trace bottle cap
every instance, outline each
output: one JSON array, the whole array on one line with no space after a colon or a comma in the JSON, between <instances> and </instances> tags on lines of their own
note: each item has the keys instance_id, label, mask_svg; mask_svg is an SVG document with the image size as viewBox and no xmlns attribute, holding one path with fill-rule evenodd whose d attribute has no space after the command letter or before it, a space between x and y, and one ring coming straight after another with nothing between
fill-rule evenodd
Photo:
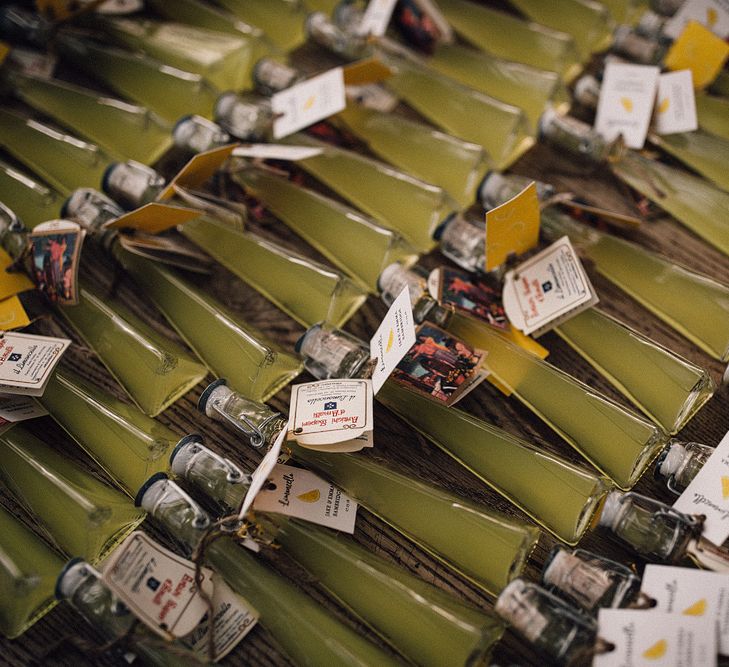
<instances>
[{"instance_id":1,"label":"bottle cap","mask_svg":"<svg viewBox=\"0 0 729 667\"><path fill-rule=\"evenodd\" d=\"M615 523L621 508L623 495L622 492L614 490L607 494L597 525L611 529Z\"/></svg>"},{"instance_id":2,"label":"bottle cap","mask_svg":"<svg viewBox=\"0 0 729 667\"><path fill-rule=\"evenodd\" d=\"M253 69L253 79L262 93L270 95L285 89L294 84L299 76L297 70L290 67L271 58L264 57L257 62Z\"/></svg>"},{"instance_id":3,"label":"bottle cap","mask_svg":"<svg viewBox=\"0 0 729 667\"><path fill-rule=\"evenodd\" d=\"M204 413L210 416L214 416L208 413L207 408L210 400L213 395L219 396L223 393L223 389L228 390L224 393L232 393L231 389L227 387L227 379L221 378L211 383L202 393L198 401L197 407L199 411Z\"/></svg>"},{"instance_id":4,"label":"bottle cap","mask_svg":"<svg viewBox=\"0 0 729 667\"><path fill-rule=\"evenodd\" d=\"M574 563L575 557L563 547L557 545L551 551L543 567L542 574L542 582L547 586L553 586L557 588L562 588L562 582L564 581L565 575L569 573Z\"/></svg>"},{"instance_id":5,"label":"bottle cap","mask_svg":"<svg viewBox=\"0 0 729 667\"><path fill-rule=\"evenodd\" d=\"M525 580L518 578L513 580L503 589L496 602L494 608L495 612L506 621L519 627L517 621L520 615L515 612L523 606L523 599L527 586Z\"/></svg>"},{"instance_id":6,"label":"bottle cap","mask_svg":"<svg viewBox=\"0 0 729 667\"><path fill-rule=\"evenodd\" d=\"M495 171L490 171L485 175L478 192L478 197L484 208L488 210L503 203L500 199L500 194L503 188L507 186L507 178L502 174Z\"/></svg>"},{"instance_id":7,"label":"bottle cap","mask_svg":"<svg viewBox=\"0 0 729 667\"><path fill-rule=\"evenodd\" d=\"M539 118L537 130L538 130L538 136L540 139L548 134L552 125L559 119L560 115L558 111L551 105L547 105Z\"/></svg>"},{"instance_id":8,"label":"bottle cap","mask_svg":"<svg viewBox=\"0 0 729 667\"><path fill-rule=\"evenodd\" d=\"M101 182L101 188L104 193L110 194L110 188L112 181L113 174L121 167L123 163L115 162L108 165L103 174Z\"/></svg>"},{"instance_id":9,"label":"bottle cap","mask_svg":"<svg viewBox=\"0 0 729 667\"><path fill-rule=\"evenodd\" d=\"M655 472L664 477L669 477L677 472L687 455L686 449L683 444L676 440L672 440L669 445L662 453L656 463Z\"/></svg>"},{"instance_id":10,"label":"bottle cap","mask_svg":"<svg viewBox=\"0 0 729 667\"><path fill-rule=\"evenodd\" d=\"M135 497L134 501L135 507L141 507L147 511L151 512L160 493L164 489L164 485L158 484L160 482L165 482L169 481L168 475L163 472L158 472L151 476L140 488Z\"/></svg>"},{"instance_id":11,"label":"bottle cap","mask_svg":"<svg viewBox=\"0 0 729 667\"><path fill-rule=\"evenodd\" d=\"M322 327L322 323L318 323L313 325L299 338L295 344L295 351L297 354L305 354L305 350L303 353L302 352L305 348L306 339L315 335L320 331Z\"/></svg>"},{"instance_id":12,"label":"bottle cap","mask_svg":"<svg viewBox=\"0 0 729 667\"><path fill-rule=\"evenodd\" d=\"M389 291L393 280L400 280L397 282L403 282L405 279L404 273L408 270L398 262L394 262L383 269L377 280L377 285L378 291L382 292Z\"/></svg>"},{"instance_id":13,"label":"bottle cap","mask_svg":"<svg viewBox=\"0 0 729 667\"><path fill-rule=\"evenodd\" d=\"M600 83L593 75L584 75L577 80L574 89L574 97L578 103L591 108L596 106L600 91Z\"/></svg>"},{"instance_id":14,"label":"bottle cap","mask_svg":"<svg viewBox=\"0 0 729 667\"><path fill-rule=\"evenodd\" d=\"M82 557L77 557L68 561L58 576L55 587L54 593L56 600L63 600L72 597L77 589L90 574L88 564Z\"/></svg>"},{"instance_id":15,"label":"bottle cap","mask_svg":"<svg viewBox=\"0 0 729 667\"><path fill-rule=\"evenodd\" d=\"M204 441L202 437L198 434L188 434L182 438L171 452L169 461L171 472L177 476L183 476L187 469L188 464L191 458L199 451Z\"/></svg>"},{"instance_id":16,"label":"bottle cap","mask_svg":"<svg viewBox=\"0 0 729 667\"><path fill-rule=\"evenodd\" d=\"M228 118L239 99L238 95L233 91L221 94L216 100L214 108L214 117L217 119Z\"/></svg>"}]
</instances>

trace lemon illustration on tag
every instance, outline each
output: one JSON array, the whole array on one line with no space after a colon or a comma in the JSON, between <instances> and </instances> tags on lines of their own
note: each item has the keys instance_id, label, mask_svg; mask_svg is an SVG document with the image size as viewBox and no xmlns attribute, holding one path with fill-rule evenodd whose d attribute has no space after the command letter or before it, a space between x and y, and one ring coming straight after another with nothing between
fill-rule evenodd
<instances>
[{"instance_id":1,"label":"lemon illustration on tag","mask_svg":"<svg viewBox=\"0 0 729 667\"><path fill-rule=\"evenodd\" d=\"M725 476L721 476L722 490L722 498L725 500L729 498L729 477Z\"/></svg>"},{"instance_id":2,"label":"lemon illustration on tag","mask_svg":"<svg viewBox=\"0 0 729 667\"><path fill-rule=\"evenodd\" d=\"M707 9L707 26L712 27L717 23L718 19L718 13L716 9L711 7Z\"/></svg>"},{"instance_id":3,"label":"lemon illustration on tag","mask_svg":"<svg viewBox=\"0 0 729 667\"><path fill-rule=\"evenodd\" d=\"M314 489L308 492L301 494L296 497L303 502L310 503L315 503L320 499L321 495L319 489Z\"/></svg>"},{"instance_id":4,"label":"lemon illustration on tag","mask_svg":"<svg viewBox=\"0 0 729 667\"><path fill-rule=\"evenodd\" d=\"M391 350L394 343L394 330L390 329L387 343L385 352L389 352Z\"/></svg>"},{"instance_id":5,"label":"lemon illustration on tag","mask_svg":"<svg viewBox=\"0 0 729 667\"><path fill-rule=\"evenodd\" d=\"M304 105L304 109L307 110L311 109L314 104L316 97L315 95L311 95L306 101Z\"/></svg>"},{"instance_id":6,"label":"lemon illustration on tag","mask_svg":"<svg viewBox=\"0 0 729 667\"><path fill-rule=\"evenodd\" d=\"M703 598L698 601L684 610L682 613L683 615L698 616L702 616L705 614L707 606L707 602L705 598Z\"/></svg>"},{"instance_id":7,"label":"lemon illustration on tag","mask_svg":"<svg viewBox=\"0 0 729 667\"><path fill-rule=\"evenodd\" d=\"M664 113L669 110L670 102L669 98L664 98L660 103L657 110L659 114Z\"/></svg>"},{"instance_id":8,"label":"lemon illustration on tag","mask_svg":"<svg viewBox=\"0 0 729 667\"><path fill-rule=\"evenodd\" d=\"M667 641L665 639L661 639L648 649L642 654L645 659L655 660L659 659L665 655L667 651L668 645Z\"/></svg>"},{"instance_id":9,"label":"lemon illustration on tag","mask_svg":"<svg viewBox=\"0 0 729 667\"><path fill-rule=\"evenodd\" d=\"M621 104L626 111L630 113L633 109L633 103L631 99L627 97L622 97L620 100Z\"/></svg>"}]
</instances>

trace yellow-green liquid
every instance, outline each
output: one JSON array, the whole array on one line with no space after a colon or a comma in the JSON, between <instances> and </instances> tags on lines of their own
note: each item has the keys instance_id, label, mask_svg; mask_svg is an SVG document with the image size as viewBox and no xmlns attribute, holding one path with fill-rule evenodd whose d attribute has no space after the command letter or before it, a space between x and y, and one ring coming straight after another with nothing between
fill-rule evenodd
<instances>
[{"instance_id":1,"label":"yellow-green liquid","mask_svg":"<svg viewBox=\"0 0 729 667\"><path fill-rule=\"evenodd\" d=\"M455 212L458 206L442 188L421 181L378 161L370 159L354 152L331 146L300 133L285 139L286 143L318 147L323 150L322 154L299 161L298 164L344 198L381 223L398 231L420 252L427 252L435 246L433 234L438 225Z\"/></svg>"},{"instance_id":2,"label":"yellow-green liquid","mask_svg":"<svg viewBox=\"0 0 729 667\"><path fill-rule=\"evenodd\" d=\"M55 605L54 592L56 580L64 564L63 560L56 554L36 535L26 527L7 510L0 507L0 633L9 638L15 638L21 634Z\"/></svg>"},{"instance_id":3,"label":"yellow-green liquid","mask_svg":"<svg viewBox=\"0 0 729 667\"><path fill-rule=\"evenodd\" d=\"M134 496L141 486L155 473L167 470L171 451L180 439L175 433L161 423L145 415L137 408L116 398L67 370L57 372L49 383L41 400L42 404L71 437L114 478L129 495Z\"/></svg>"},{"instance_id":4,"label":"yellow-green liquid","mask_svg":"<svg viewBox=\"0 0 729 667\"><path fill-rule=\"evenodd\" d=\"M134 314L116 298L99 292L82 281L79 291L79 304L72 306L62 306L59 310L88 346L96 352L104 364L143 412L154 417L187 392L206 376L208 370L180 346L160 334Z\"/></svg>"},{"instance_id":5,"label":"yellow-green liquid","mask_svg":"<svg viewBox=\"0 0 729 667\"><path fill-rule=\"evenodd\" d=\"M696 97L696 104L698 121L701 129L729 141L729 99L710 95L709 94L697 92Z\"/></svg>"},{"instance_id":6,"label":"yellow-green liquid","mask_svg":"<svg viewBox=\"0 0 729 667\"><path fill-rule=\"evenodd\" d=\"M725 98L729 98L729 72L722 70L714 81L710 86L710 90L712 94Z\"/></svg>"},{"instance_id":7,"label":"yellow-green liquid","mask_svg":"<svg viewBox=\"0 0 729 667\"><path fill-rule=\"evenodd\" d=\"M286 521L281 523L275 538L316 580L414 663L428 667L440 667L444 665L466 665L478 659L483 659L503 632L503 625L499 620L460 603L448 595L398 567L377 558L349 539L298 521Z\"/></svg>"},{"instance_id":8,"label":"yellow-green liquid","mask_svg":"<svg viewBox=\"0 0 729 667\"><path fill-rule=\"evenodd\" d=\"M279 308L307 328L318 322L326 321L340 328L366 300L367 292L341 273L248 232L240 231L206 216L200 216L182 226L181 232L241 279L253 287Z\"/></svg>"},{"instance_id":9,"label":"yellow-green liquid","mask_svg":"<svg viewBox=\"0 0 729 667\"><path fill-rule=\"evenodd\" d=\"M93 563L98 562L106 552L115 546L144 519L144 512L136 507L119 491L107 486L66 457L56 452L19 425L0 435L0 453L3 463L0 473L5 484L48 531L53 539L66 554L75 554Z\"/></svg>"},{"instance_id":10,"label":"yellow-green liquid","mask_svg":"<svg viewBox=\"0 0 729 667\"><path fill-rule=\"evenodd\" d=\"M538 523L568 544L576 544L589 525L592 516L610 486L608 480L594 473L575 466L551 454L541 451L524 441L500 429L455 408L448 408L388 381L377 395L378 400L401 417L419 432L463 465L492 488L525 512Z\"/></svg>"},{"instance_id":11,"label":"yellow-green liquid","mask_svg":"<svg viewBox=\"0 0 729 667\"><path fill-rule=\"evenodd\" d=\"M401 169L429 183L439 186L448 192L462 210L474 202L477 189L490 166L490 158L480 145L462 140L423 124L398 115L365 108L351 102L336 118L341 120L350 130L367 143L369 148L380 157Z\"/></svg>"},{"instance_id":12,"label":"yellow-green liquid","mask_svg":"<svg viewBox=\"0 0 729 667\"><path fill-rule=\"evenodd\" d=\"M246 22L262 29L278 48L285 52L292 51L305 43L306 37L304 26L308 11L299 0L218 0L220 4L237 17Z\"/></svg>"},{"instance_id":13,"label":"yellow-green liquid","mask_svg":"<svg viewBox=\"0 0 729 667\"><path fill-rule=\"evenodd\" d=\"M547 208L542 215L542 226L551 238L556 239L566 234L593 263L597 271L616 284L645 307L711 355L725 361L729 359L729 287L707 277L680 266L635 244L578 224L565 215Z\"/></svg>"},{"instance_id":14,"label":"yellow-green liquid","mask_svg":"<svg viewBox=\"0 0 729 667\"><path fill-rule=\"evenodd\" d=\"M665 151L724 190L729 190L729 139L725 139L700 130L690 132L653 136L652 141L657 144ZM726 122L729 123L729 115Z\"/></svg>"},{"instance_id":15,"label":"yellow-green liquid","mask_svg":"<svg viewBox=\"0 0 729 667\"><path fill-rule=\"evenodd\" d=\"M373 221L350 208L315 192L299 186L287 179L261 170L250 169L236 173L233 178L265 206L337 266L355 278L359 284L373 292L377 292L377 280L382 270L391 263L399 261L408 266L417 260L417 252L398 233Z\"/></svg>"},{"instance_id":16,"label":"yellow-green liquid","mask_svg":"<svg viewBox=\"0 0 729 667\"><path fill-rule=\"evenodd\" d=\"M439 0L438 6L455 29L466 39L480 49L506 59L559 73L565 81L570 81L578 75L582 68L580 59L574 39L564 32L550 29L535 23L528 23L510 14L465 0Z\"/></svg>"},{"instance_id":17,"label":"yellow-green liquid","mask_svg":"<svg viewBox=\"0 0 729 667\"><path fill-rule=\"evenodd\" d=\"M197 114L211 119L218 91L200 75L167 66L147 56L106 46L90 41L82 41L64 34L56 42L63 57L126 97L147 107L168 121L175 122L184 116Z\"/></svg>"},{"instance_id":18,"label":"yellow-green liquid","mask_svg":"<svg viewBox=\"0 0 729 667\"><path fill-rule=\"evenodd\" d=\"M180 335L216 376L226 378L230 386L252 400L264 401L291 381L300 372L301 362L297 357L286 352L206 293L183 279L174 271L157 263L132 254L116 246L115 256L157 306Z\"/></svg>"},{"instance_id":19,"label":"yellow-green liquid","mask_svg":"<svg viewBox=\"0 0 729 667\"><path fill-rule=\"evenodd\" d=\"M99 96L96 92L55 79L46 79L18 74L13 76L14 94L30 105L97 144L115 159L122 161L130 159L149 164L156 162L172 145L172 127L155 114L144 108L114 98Z\"/></svg>"},{"instance_id":20,"label":"yellow-green liquid","mask_svg":"<svg viewBox=\"0 0 729 667\"><path fill-rule=\"evenodd\" d=\"M491 156L497 169L506 169L534 144L527 119L523 111L461 84L422 65L406 59L386 57L384 62L394 70L394 75L386 80L387 87L436 125L459 138L478 144Z\"/></svg>"},{"instance_id":21,"label":"yellow-green liquid","mask_svg":"<svg viewBox=\"0 0 729 667\"><path fill-rule=\"evenodd\" d=\"M428 60L428 64L440 72L464 84L523 110L532 126L536 128L539 118L549 102L559 110L566 110L569 106L569 94L561 78L556 72L540 69L516 62L500 59L480 51L455 44L441 44L436 49L433 57Z\"/></svg>"},{"instance_id":22,"label":"yellow-green liquid","mask_svg":"<svg viewBox=\"0 0 729 667\"><path fill-rule=\"evenodd\" d=\"M679 431L698 410L713 394L714 384L708 372L598 310L590 308L558 326L555 330L560 336L592 364L617 388L630 399L647 415L667 432L673 434Z\"/></svg>"},{"instance_id":23,"label":"yellow-green liquid","mask_svg":"<svg viewBox=\"0 0 729 667\"><path fill-rule=\"evenodd\" d=\"M522 571L539 534L538 529L517 522L502 515L468 503L458 497L416 481L369 461L366 456L345 454L326 454L295 446L294 450L296 458L310 465L382 519L442 561L481 587L493 594L498 594L507 583Z\"/></svg>"},{"instance_id":24,"label":"yellow-green liquid","mask_svg":"<svg viewBox=\"0 0 729 667\"><path fill-rule=\"evenodd\" d=\"M11 208L21 219L27 227L31 228L43 222L56 219L64 199L59 193L6 163L0 160L0 201Z\"/></svg>"},{"instance_id":25,"label":"yellow-green liquid","mask_svg":"<svg viewBox=\"0 0 729 667\"><path fill-rule=\"evenodd\" d=\"M729 256L729 227L726 223L726 213L729 208L729 194L704 180L680 170L643 157L636 153L630 152L612 166L613 171L631 186L674 217L695 233Z\"/></svg>"},{"instance_id":26,"label":"yellow-green liquid","mask_svg":"<svg viewBox=\"0 0 729 667\"><path fill-rule=\"evenodd\" d=\"M485 363L496 379L511 390L519 399L598 469L610 477L619 487L627 489L633 486L666 442L666 435L657 427L532 354L510 343L487 325L456 312L449 329L473 346L489 352Z\"/></svg>"},{"instance_id":27,"label":"yellow-green liquid","mask_svg":"<svg viewBox=\"0 0 729 667\"><path fill-rule=\"evenodd\" d=\"M609 11L612 17L617 24L627 24L631 25L637 22L641 15L648 7L649 3L645 0L599 0Z\"/></svg>"},{"instance_id":28,"label":"yellow-green liquid","mask_svg":"<svg viewBox=\"0 0 729 667\"><path fill-rule=\"evenodd\" d=\"M68 194L80 187L99 186L105 171L111 160L97 146L84 142L47 125L0 108L0 144L19 161L38 174L62 194Z\"/></svg>"}]
</instances>

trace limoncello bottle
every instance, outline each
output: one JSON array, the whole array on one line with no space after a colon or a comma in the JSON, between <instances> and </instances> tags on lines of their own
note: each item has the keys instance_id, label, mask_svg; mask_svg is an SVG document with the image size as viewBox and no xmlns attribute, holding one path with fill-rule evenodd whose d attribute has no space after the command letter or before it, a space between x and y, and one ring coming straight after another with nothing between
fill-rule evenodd
<instances>
[{"instance_id":1,"label":"limoncello bottle","mask_svg":"<svg viewBox=\"0 0 729 667\"><path fill-rule=\"evenodd\" d=\"M56 219L64 199L60 193L4 161L0 159L0 200L13 208L23 221L31 228L45 221Z\"/></svg>"},{"instance_id":2,"label":"limoncello bottle","mask_svg":"<svg viewBox=\"0 0 729 667\"><path fill-rule=\"evenodd\" d=\"M120 160L131 159L150 164L156 162L172 145L171 128L168 123L146 108L111 97L100 95L96 92L58 79L41 77L12 70L7 76L15 95L31 106L67 126L80 135L95 143L113 158Z\"/></svg>"},{"instance_id":3,"label":"limoncello bottle","mask_svg":"<svg viewBox=\"0 0 729 667\"><path fill-rule=\"evenodd\" d=\"M12 639L18 636L50 610L55 604L53 593L56 578L63 565L63 560L38 536L26 527L19 519L4 508L0 508L0 600L0 634Z\"/></svg>"},{"instance_id":4,"label":"limoncello bottle","mask_svg":"<svg viewBox=\"0 0 729 667\"><path fill-rule=\"evenodd\" d=\"M2 481L48 531L54 540L65 553L76 553L93 562L97 562L143 520L145 514L134 507L122 493L108 486L73 462L44 443L20 425L0 435L0 449L3 458Z\"/></svg>"},{"instance_id":5,"label":"limoncello bottle","mask_svg":"<svg viewBox=\"0 0 729 667\"><path fill-rule=\"evenodd\" d=\"M298 665L330 665L358 667L394 667L398 662L388 654L368 642L350 627L343 624L298 588L267 567L249 551L227 538L212 542L206 550L207 563L222 576L231 589L252 604L259 613L262 625L269 631L288 657ZM210 525L210 518L173 481L157 476L150 479L137 495L137 502L169 532L191 550L195 547Z\"/></svg>"}]
</instances>

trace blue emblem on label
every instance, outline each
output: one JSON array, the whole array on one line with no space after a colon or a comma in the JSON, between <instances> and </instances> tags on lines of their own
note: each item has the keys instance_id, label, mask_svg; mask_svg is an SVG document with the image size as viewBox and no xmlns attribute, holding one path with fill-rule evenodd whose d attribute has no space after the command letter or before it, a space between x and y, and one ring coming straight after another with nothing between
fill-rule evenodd
<instances>
[{"instance_id":1,"label":"blue emblem on label","mask_svg":"<svg viewBox=\"0 0 729 667\"><path fill-rule=\"evenodd\" d=\"M335 410L337 407L337 403L333 401L329 401L331 402L326 402L324 405L324 410Z\"/></svg>"},{"instance_id":2,"label":"blue emblem on label","mask_svg":"<svg viewBox=\"0 0 729 667\"><path fill-rule=\"evenodd\" d=\"M146 583L147 587L151 589L152 591L156 591L159 587L160 585L160 581L153 577L149 577Z\"/></svg>"},{"instance_id":3,"label":"blue emblem on label","mask_svg":"<svg viewBox=\"0 0 729 667\"><path fill-rule=\"evenodd\" d=\"M11 355L10 353L8 360L12 362L19 361L22 357L23 356L19 353L12 353Z\"/></svg>"},{"instance_id":4,"label":"blue emblem on label","mask_svg":"<svg viewBox=\"0 0 729 667\"><path fill-rule=\"evenodd\" d=\"M547 281L542 284L542 287L544 293L551 291L552 287L552 285L551 281Z\"/></svg>"}]
</instances>

